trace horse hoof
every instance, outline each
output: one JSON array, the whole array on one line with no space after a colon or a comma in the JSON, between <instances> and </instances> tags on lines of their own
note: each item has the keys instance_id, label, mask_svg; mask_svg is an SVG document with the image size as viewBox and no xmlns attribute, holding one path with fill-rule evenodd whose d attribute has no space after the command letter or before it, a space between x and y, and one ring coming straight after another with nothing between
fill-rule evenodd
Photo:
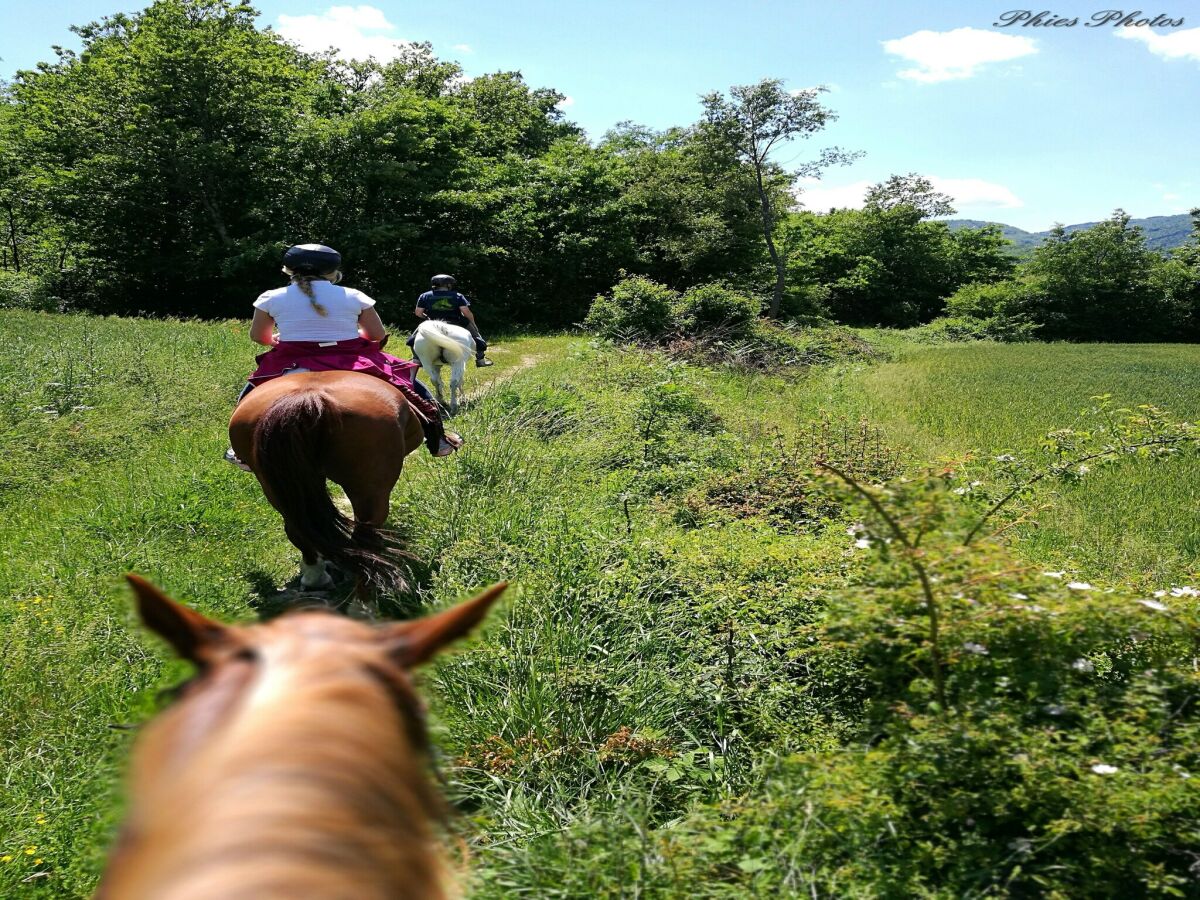
<instances>
[{"instance_id":1,"label":"horse hoof","mask_svg":"<svg viewBox=\"0 0 1200 900\"><path fill-rule=\"evenodd\" d=\"M334 581L328 571L327 563L319 562L311 566L302 563L300 583L303 589L317 591L331 589L334 585Z\"/></svg>"}]
</instances>

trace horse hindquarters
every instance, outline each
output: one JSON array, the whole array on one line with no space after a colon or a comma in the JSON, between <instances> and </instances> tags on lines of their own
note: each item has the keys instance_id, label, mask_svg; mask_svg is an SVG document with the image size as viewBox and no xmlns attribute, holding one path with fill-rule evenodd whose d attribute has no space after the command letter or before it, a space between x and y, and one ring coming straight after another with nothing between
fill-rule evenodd
<instances>
[{"instance_id":1,"label":"horse hindquarters","mask_svg":"<svg viewBox=\"0 0 1200 900\"><path fill-rule=\"evenodd\" d=\"M282 515L289 540L305 555L306 575L314 566L316 555L361 576L366 582L383 587L395 586L403 581L400 569L388 559L387 551L392 549L374 527L358 525L339 511L330 497L325 481L329 455L337 453L335 430L340 437L342 422L336 406L323 390L315 389L291 392L276 398L260 417L253 431L253 468L271 505ZM394 476L387 486L384 498L396 481Z\"/></svg>"}]
</instances>

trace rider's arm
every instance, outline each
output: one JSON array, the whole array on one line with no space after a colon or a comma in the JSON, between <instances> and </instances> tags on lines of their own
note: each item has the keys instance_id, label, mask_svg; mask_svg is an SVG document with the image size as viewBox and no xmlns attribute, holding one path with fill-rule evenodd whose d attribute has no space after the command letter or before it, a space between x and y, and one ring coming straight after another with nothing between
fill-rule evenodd
<instances>
[{"instance_id":1,"label":"rider's arm","mask_svg":"<svg viewBox=\"0 0 1200 900\"><path fill-rule=\"evenodd\" d=\"M275 346L279 341L274 334L275 321L271 316L261 309L256 308L253 317L250 327L249 336L252 341L267 346Z\"/></svg>"},{"instance_id":2,"label":"rider's arm","mask_svg":"<svg viewBox=\"0 0 1200 900\"><path fill-rule=\"evenodd\" d=\"M427 315L425 309L418 305L414 310L414 314L419 318L425 318Z\"/></svg>"},{"instance_id":3,"label":"rider's arm","mask_svg":"<svg viewBox=\"0 0 1200 900\"><path fill-rule=\"evenodd\" d=\"M459 308L459 312L472 324L476 324L474 315L469 306L465 305Z\"/></svg>"},{"instance_id":4,"label":"rider's arm","mask_svg":"<svg viewBox=\"0 0 1200 900\"><path fill-rule=\"evenodd\" d=\"M359 332L362 337L371 341L380 341L386 334L386 330L377 311L373 307L362 310L358 320Z\"/></svg>"}]
</instances>

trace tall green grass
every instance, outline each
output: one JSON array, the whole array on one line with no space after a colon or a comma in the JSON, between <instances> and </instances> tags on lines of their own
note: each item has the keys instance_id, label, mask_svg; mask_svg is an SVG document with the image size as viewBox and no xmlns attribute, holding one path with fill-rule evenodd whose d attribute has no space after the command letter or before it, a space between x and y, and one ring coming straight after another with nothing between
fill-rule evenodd
<instances>
[{"instance_id":1,"label":"tall green grass","mask_svg":"<svg viewBox=\"0 0 1200 900\"><path fill-rule=\"evenodd\" d=\"M892 363L834 366L784 378L699 369L570 337L524 337L496 343L496 368L470 372L468 390L495 381L455 422L469 445L446 461L414 454L394 494L392 521L416 558L413 597L396 598L398 609L429 611L502 577L514 586L474 643L436 663L425 678L439 758L469 851L467 884L480 897L748 896L758 886L807 891L809 862L746 849L728 828L745 811L764 847L775 833L823 829L795 798L819 787L788 774L807 755L858 753L855 709L820 699L838 685L816 682L804 659L826 608L864 566L836 506L821 505L789 468L822 409L835 415L824 437L854 460L889 460L874 432L856 437L851 422L866 414L909 448L908 463L977 447L986 453L1027 445L1101 391L1190 410L1166 386L1190 374L1187 348L964 348L909 351L898 345ZM85 897L93 888L120 813L120 778L134 726L159 707L158 693L186 671L133 623L120 575L139 570L211 616L250 620L296 572L296 555L252 479L220 461L232 399L252 361L243 326L9 314L0 315L0 496L6 512L0 521L0 755L0 896ZM1129 517L1129 509L1092 507L1064 492L1056 542L1034 544L1052 531L1046 516L1021 549L1061 559L1073 533ZM1174 471L1169 465L1125 473L1153 510ZM1141 546L1125 535L1125 561L1152 554L1157 513L1141 523ZM1105 560L1114 576L1141 573L1116 555ZM1095 349L1096 373L1084 376L1085 352ZM1172 572L1192 563L1182 550ZM812 795L852 806L855 799Z\"/></svg>"},{"instance_id":2,"label":"tall green grass","mask_svg":"<svg viewBox=\"0 0 1200 900\"><path fill-rule=\"evenodd\" d=\"M1180 421L1200 421L1200 348L1189 345L978 345L948 346L903 353L897 360L861 373L862 410L869 418L887 427L894 439L911 447L916 458L927 460L973 451L992 456L1005 451L1028 452L1046 432L1075 425L1095 395L1110 394L1119 406L1157 405L1168 410ZM1200 568L1200 460L1189 456L1166 465L1132 461L1094 471L1080 483L1058 487L1042 496L1046 507L1035 516L1036 524L1017 532L1022 554L1030 559L1068 568L1095 580L1129 580L1156 587L1188 582Z\"/></svg>"}]
</instances>

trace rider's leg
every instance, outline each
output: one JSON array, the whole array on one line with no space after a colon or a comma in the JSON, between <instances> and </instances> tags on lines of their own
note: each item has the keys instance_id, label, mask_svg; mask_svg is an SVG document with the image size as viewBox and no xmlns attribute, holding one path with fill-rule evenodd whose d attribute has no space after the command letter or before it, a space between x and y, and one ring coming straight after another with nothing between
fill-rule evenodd
<instances>
[{"instance_id":1,"label":"rider's leg","mask_svg":"<svg viewBox=\"0 0 1200 900\"><path fill-rule=\"evenodd\" d=\"M434 399L428 388L414 376L413 381L413 387L417 394L430 403L434 403Z\"/></svg>"},{"instance_id":2,"label":"rider's leg","mask_svg":"<svg viewBox=\"0 0 1200 900\"><path fill-rule=\"evenodd\" d=\"M415 385L420 383L415 381L413 385L401 383L396 384L415 411L421 421L428 450L435 456L447 456L463 444L460 435L445 432L438 407L422 384L420 392Z\"/></svg>"},{"instance_id":3,"label":"rider's leg","mask_svg":"<svg viewBox=\"0 0 1200 900\"><path fill-rule=\"evenodd\" d=\"M478 367L485 367L495 364L491 361L486 359L484 355L488 348L488 342L484 339L477 326L472 322L468 322L467 327L474 340L476 349L476 362Z\"/></svg>"},{"instance_id":4,"label":"rider's leg","mask_svg":"<svg viewBox=\"0 0 1200 900\"><path fill-rule=\"evenodd\" d=\"M241 460L237 456L231 446L226 450L223 458L228 462L246 471L252 470ZM255 386L252 382L247 382L239 394L235 406L236 407Z\"/></svg>"}]
</instances>

